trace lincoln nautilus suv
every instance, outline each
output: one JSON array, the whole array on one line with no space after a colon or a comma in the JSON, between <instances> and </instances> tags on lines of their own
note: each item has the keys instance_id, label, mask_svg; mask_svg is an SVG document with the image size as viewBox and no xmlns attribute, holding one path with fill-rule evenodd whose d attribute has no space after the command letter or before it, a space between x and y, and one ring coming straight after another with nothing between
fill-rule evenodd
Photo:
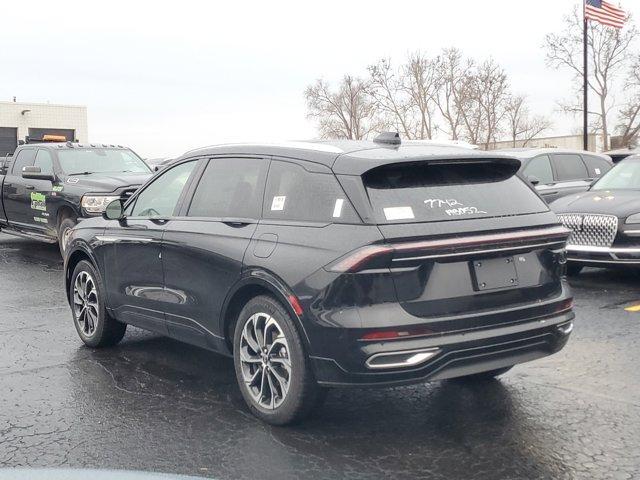
<instances>
[{"instance_id":1,"label":"lincoln nautilus suv","mask_svg":"<svg viewBox=\"0 0 640 480\"><path fill-rule=\"evenodd\" d=\"M516 175L521 162L509 156L448 146L402 143L397 134L386 133L371 141L298 142L268 145L222 145L189 152L157 174L126 201L119 199L108 205L102 217L84 220L72 231L65 249L66 288L75 326L82 341L90 347L112 346L122 339L129 324L233 357L239 388L251 412L268 423L287 424L305 417L324 397L327 387L391 386L455 378L478 380L496 377L517 364L555 353L564 346L573 327L572 297L565 278L565 243L569 234L530 185Z\"/></svg>"}]
</instances>

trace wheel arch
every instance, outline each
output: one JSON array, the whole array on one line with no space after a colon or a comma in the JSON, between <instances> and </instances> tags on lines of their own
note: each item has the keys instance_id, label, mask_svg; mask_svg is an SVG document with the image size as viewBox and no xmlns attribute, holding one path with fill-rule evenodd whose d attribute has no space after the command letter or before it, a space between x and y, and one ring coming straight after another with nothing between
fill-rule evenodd
<instances>
[{"instance_id":1,"label":"wheel arch","mask_svg":"<svg viewBox=\"0 0 640 480\"><path fill-rule=\"evenodd\" d=\"M64 270L65 274L65 287L67 302L69 302L69 296L71 277L75 268L80 261L85 260L90 262L97 271L98 269L98 265L93 255L88 248L81 244L76 244L66 257Z\"/></svg>"},{"instance_id":2,"label":"wheel arch","mask_svg":"<svg viewBox=\"0 0 640 480\"><path fill-rule=\"evenodd\" d=\"M78 218L79 214L76 208L75 208L70 204L65 202L57 208L56 213L56 229L58 228L63 219L68 218Z\"/></svg>"},{"instance_id":3,"label":"wheel arch","mask_svg":"<svg viewBox=\"0 0 640 480\"><path fill-rule=\"evenodd\" d=\"M219 328L221 333L224 338L228 353L232 353L233 330L239 314L243 307L250 299L260 295L270 295L280 302L290 315L302 336L304 343L308 346L309 340L300 315L297 314L290 302L288 296L294 295L291 289L282 281L274 275L264 270L253 270L246 273L232 288L228 294L223 305Z\"/></svg>"}]
</instances>

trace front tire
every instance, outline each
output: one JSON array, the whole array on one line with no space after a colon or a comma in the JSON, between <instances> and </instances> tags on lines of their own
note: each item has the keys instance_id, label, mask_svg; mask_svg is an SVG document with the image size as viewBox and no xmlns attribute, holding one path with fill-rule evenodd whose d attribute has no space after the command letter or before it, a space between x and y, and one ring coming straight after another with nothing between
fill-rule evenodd
<instances>
[{"instance_id":1,"label":"front tire","mask_svg":"<svg viewBox=\"0 0 640 480\"><path fill-rule=\"evenodd\" d=\"M105 299L103 283L99 274L90 262L83 260L77 264L72 275L69 293L75 328L82 341L89 347L97 348L115 345L125 336L127 325L110 317L105 308Z\"/></svg>"},{"instance_id":2,"label":"front tire","mask_svg":"<svg viewBox=\"0 0 640 480\"><path fill-rule=\"evenodd\" d=\"M58 243L61 255L64 257L67 242L72 229L77 223L75 219L67 217L62 219L58 227Z\"/></svg>"},{"instance_id":3,"label":"front tire","mask_svg":"<svg viewBox=\"0 0 640 480\"><path fill-rule=\"evenodd\" d=\"M250 300L241 311L236 324L233 344L235 371L240 390L246 403L253 414L265 422L275 425L291 424L306 417L324 398L325 390L318 386L313 373L300 336L290 315L282 305L270 296L259 296Z\"/></svg>"}]
</instances>

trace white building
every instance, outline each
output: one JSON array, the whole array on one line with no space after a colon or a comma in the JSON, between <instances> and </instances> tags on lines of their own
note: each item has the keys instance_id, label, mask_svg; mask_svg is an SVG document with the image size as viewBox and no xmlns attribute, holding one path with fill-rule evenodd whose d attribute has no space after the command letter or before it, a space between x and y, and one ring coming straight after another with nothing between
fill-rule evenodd
<instances>
[{"instance_id":1,"label":"white building","mask_svg":"<svg viewBox=\"0 0 640 480\"><path fill-rule=\"evenodd\" d=\"M32 141L42 140L44 135L64 136L69 141L88 142L88 133L87 110L86 106L60 105L36 103L0 102L0 156L4 156L8 153L13 153L20 140L24 140L28 138Z\"/></svg>"}]
</instances>

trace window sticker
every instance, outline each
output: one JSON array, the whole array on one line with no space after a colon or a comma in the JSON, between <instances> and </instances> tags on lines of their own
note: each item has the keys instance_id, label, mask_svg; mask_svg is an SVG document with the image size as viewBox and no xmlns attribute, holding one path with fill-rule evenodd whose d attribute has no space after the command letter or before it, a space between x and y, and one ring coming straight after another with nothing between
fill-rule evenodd
<instances>
[{"instance_id":1,"label":"window sticker","mask_svg":"<svg viewBox=\"0 0 640 480\"><path fill-rule=\"evenodd\" d=\"M596 175L600 175L601 174L601 170L598 168L594 168Z\"/></svg>"},{"instance_id":2,"label":"window sticker","mask_svg":"<svg viewBox=\"0 0 640 480\"><path fill-rule=\"evenodd\" d=\"M412 208L409 206L405 206L401 207L388 207L383 209L386 219L390 221L397 220L414 219L415 217Z\"/></svg>"},{"instance_id":3,"label":"window sticker","mask_svg":"<svg viewBox=\"0 0 640 480\"><path fill-rule=\"evenodd\" d=\"M283 211L285 206L286 196L274 196L272 201L271 210L272 211Z\"/></svg>"},{"instance_id":4,"label":"window sticker","mask_svg":"<svg viewBox=\"0 0 640 480\"><path fill-rule=\"evenodd\" d=\"M344 199L340 198L337 198L335 202L333 213L333 217L336 218L340 218L342 213L343 203L344 205Z\"/></svg>"}]
</instances>

